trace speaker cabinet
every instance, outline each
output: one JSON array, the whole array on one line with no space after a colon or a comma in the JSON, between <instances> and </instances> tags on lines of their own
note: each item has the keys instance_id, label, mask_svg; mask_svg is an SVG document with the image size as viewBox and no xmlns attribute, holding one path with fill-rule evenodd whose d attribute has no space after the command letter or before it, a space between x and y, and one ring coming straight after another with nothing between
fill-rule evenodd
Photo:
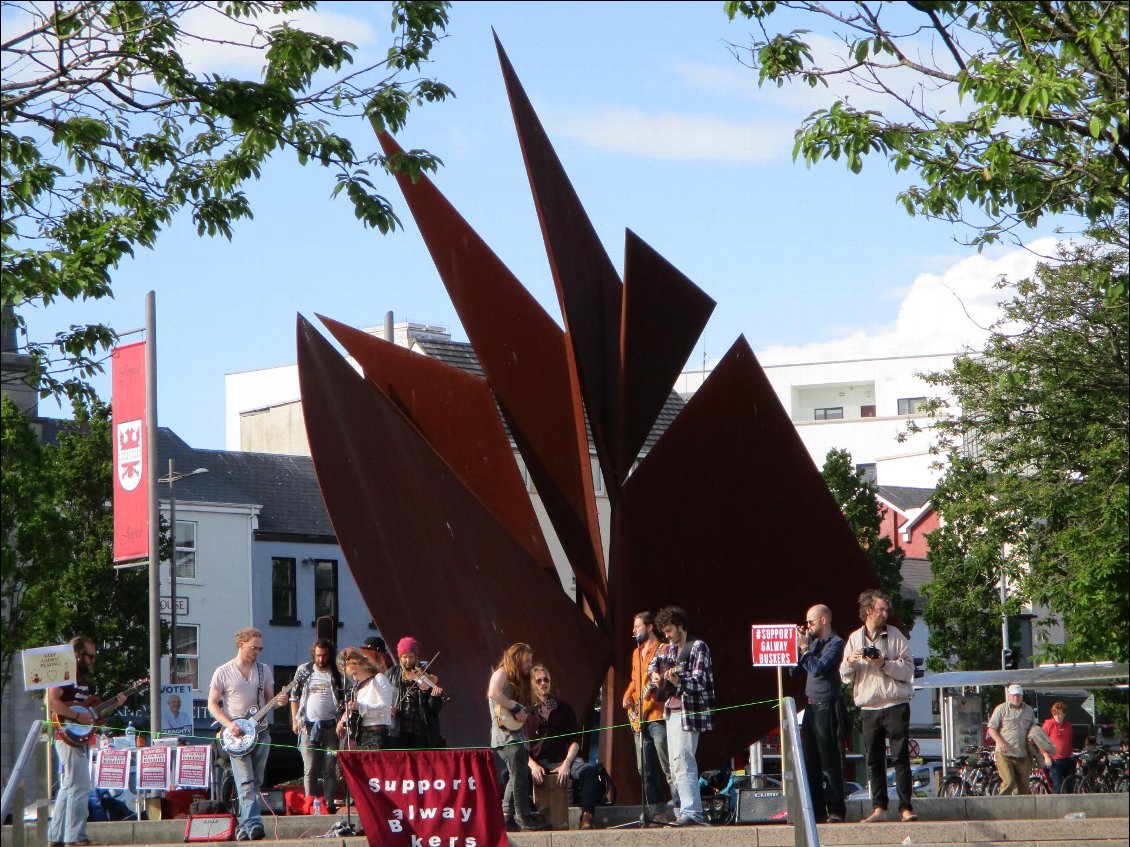
<instances>
[{"instance_id":1,"label":"speaker cabinet","mask_svg":"<svg viewBox=\"0 0 1130 847\"><path fill-rule=\"evenodd\" d=\"M782 792L778 790L758 789L738 789L735 793L735 824L754 824L780 822L785 822L787 817L786 800Z\"/></svg>"}]
</instances>

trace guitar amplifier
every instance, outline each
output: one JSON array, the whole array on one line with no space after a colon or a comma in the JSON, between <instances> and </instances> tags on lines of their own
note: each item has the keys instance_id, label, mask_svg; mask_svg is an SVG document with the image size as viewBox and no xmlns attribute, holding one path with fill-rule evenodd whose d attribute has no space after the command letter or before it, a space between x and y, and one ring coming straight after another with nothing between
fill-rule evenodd
<instances>
[{"instance_id":1,"label":"guitar amplifier","mask_svg":"<svg viewBox=\"0 0 1130 847\"><path fill-rule=\"evenodd\" d=\"M734 796L735 824L746 824L786 822L786 799L781 791L764 789L738 789Z\"/></svg>"},{"instance_id":2,"label":"guitar amplifier","mask_svg":"<svg viewBox=\"0 0 1130 847\"><path fill-rule=\"evenodd\" d=\"M184 838L184 842L200 842L227 841L231 840L235 825L235 818L229 814L205 815L194 815L190 814L187 820Z\"/></svg>"}]
</instances>

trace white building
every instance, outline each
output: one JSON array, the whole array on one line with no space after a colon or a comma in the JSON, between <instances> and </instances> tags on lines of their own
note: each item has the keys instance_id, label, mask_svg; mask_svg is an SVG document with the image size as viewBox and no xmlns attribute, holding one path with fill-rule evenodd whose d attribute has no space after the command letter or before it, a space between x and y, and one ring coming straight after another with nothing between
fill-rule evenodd
<instances>
[{"instance_id":1,"label":"white building","mask_svg":"<svg viewBox=\"0 0 1130 847\"><path fill-rule=\"evenodd\" d=\"M925 355L766 365L762 368L817 466L822 468L828 451L834 448L849 450L857 466L866 470L880 484L928 488L935 487L941 472L931 467L936 457L929 455L929 433L905 434L911 420L924 425L929 420L919 409L924 400L937 392L919 375L948 369L959 354L951 352ZM709 374L709 370L685 371L674 388L685 398L691 396Z\"/></svg>"}]
</instances>

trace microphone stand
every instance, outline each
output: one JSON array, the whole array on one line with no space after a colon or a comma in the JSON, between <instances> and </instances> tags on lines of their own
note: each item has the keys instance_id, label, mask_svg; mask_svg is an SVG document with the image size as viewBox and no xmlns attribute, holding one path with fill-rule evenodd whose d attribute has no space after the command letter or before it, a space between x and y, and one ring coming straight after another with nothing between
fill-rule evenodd
<instances>
[{"instance_id":1,"label":"microphone stand","mask_svg":"<svg viewBox=\"0 0 1130 847\"><path fill-rule=\"evenodd\" d=\"M354 826L352 822L352 800L348 780L343 779L344 787L344 802L346 809L345 823L338 822L327 835L338 836L352 836L361 834ZM348 717L349 713L348 705L356 696L356 683L350 690L346 699L346 716L345 724L344 749L353 750L353 735L350 721ZM335 756L334 767L338 767Z\"/></svg>"},{"instance_id":2,"label":"microphone stand","mask_svg":"<svg viewBox=\"0 0 1130 847\"><path fill-rule=\"evenodd\" d=\"M644 756L643 738L644 728L644 714L643 705L645 670L643 666L642 647L646 640L637 643L637 665L639 672L637 690L637 701L636 705L640 729L637 736L641 805L640 816L638 820L611 827L609 829L634 828L632 827L647 828L654 823L650 811L650 806L646 792L646 774L647 763Z\"/></svg>"}]
</instances>

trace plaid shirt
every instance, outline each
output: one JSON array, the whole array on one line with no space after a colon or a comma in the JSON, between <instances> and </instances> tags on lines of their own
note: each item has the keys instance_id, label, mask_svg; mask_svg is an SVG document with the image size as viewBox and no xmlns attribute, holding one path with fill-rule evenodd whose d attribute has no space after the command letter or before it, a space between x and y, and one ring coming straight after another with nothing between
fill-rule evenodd
<instances>
[{"instance_id":1,"label":"plaid shirt","mask_svg":"<svg viewBox=\"0 0 1130 847\"><path fill-rule=\"evenodd\" d=\"M686 669L680 672L676 693L680 700L682 708L681 723L683 730L700 732L712 729L712 710L715 699L711 654L705 642L695 639L691 643ZM661 646L648 667L648 674L659 671L660 663L666 668L677 664L679 649L670 643ZM664 707L665 716L670 716L670 699Z\"/></svg>"}]
</instances>

